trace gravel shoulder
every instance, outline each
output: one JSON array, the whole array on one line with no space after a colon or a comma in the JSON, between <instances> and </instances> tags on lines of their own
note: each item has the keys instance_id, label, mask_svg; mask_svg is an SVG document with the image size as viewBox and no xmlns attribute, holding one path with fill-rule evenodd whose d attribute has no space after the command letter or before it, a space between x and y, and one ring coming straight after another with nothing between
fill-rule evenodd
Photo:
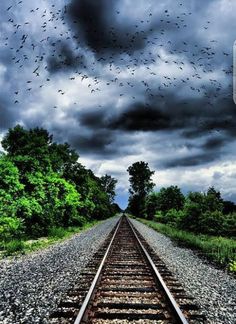
<instances>
[{"instance_id":1,"label":"gravel shoulder","mask_svg":"<svg viewBox=\"0 0 236 324\"><path fill-rule=\"evenodd\" d=\"M134 225L165 263L183 286L188 293L194 297L208 319L207 323L218 324L236 324L236 280L228 274L222 270L214 268L212 265L205 262L197 256L194 252L189 249L178 247L171 239L164 235L159 233L138 221L133 219L131 220Z\"/></svg>"},{"instance_id":2,"label":"gravel shoulder","mask_svg":"<svg viewBox=\"0 0 236 324\"><path fill-rule=\"evenodd\" d=\"M22 256L14 260L5 259L0 261L0 323L7 324L15 324L22 323L26 324L39 323L47 323L47 317L55 308L62 296L76 281L81 271L85 266L99 247L104 241L117 222L118 218L114 217L99 224L88 230L75 235L71 238L63 242L55 244L46 249Z\"/></svg>"}]
</instances>

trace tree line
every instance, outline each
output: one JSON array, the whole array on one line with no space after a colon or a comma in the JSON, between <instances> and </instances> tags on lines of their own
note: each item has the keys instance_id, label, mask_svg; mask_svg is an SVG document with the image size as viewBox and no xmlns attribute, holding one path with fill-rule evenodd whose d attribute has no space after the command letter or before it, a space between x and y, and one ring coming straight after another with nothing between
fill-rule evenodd
<instances>
[{"instance_id":1,"label":"tree line","mask_svg":"<svg viewBox=\"0 0 236 324\"><path fill-rule=\"evenodd\" d=\"M179 187L173 185L166 188L161 188L159 192L154 191L155 184L153 183L152 178L154 171L151 171L147 163L142 161L135 163L127 169L130 176L130 193L127 211L136 216L166 224L181 229L187 230L192 232L213 235L232 237L236 237L236 205L230 201L226 201L221 197L221 193L213 187L209 187L208 192L190 192L185 196Z\"/></svg>"},{"instance_id":2,"label":"tree line","mask_svg":"<svg viewBox=\"0 0 236 324\"><path fill-rule=\"evenodd\" d=\"M100 220L114 215L120 208L114 203L116 180L107 174L100 178L91 171L78 162L79 155L67 143L59 144L53 141L53 136L49 134L47 130L40 128L26 129L18 125L8 131L1 143L4 150L0 157L0 240L9 240L23 236L34 237L45 236L52 227L59 227L80 226L93 219Z\"/></svg>"}]
</instances>

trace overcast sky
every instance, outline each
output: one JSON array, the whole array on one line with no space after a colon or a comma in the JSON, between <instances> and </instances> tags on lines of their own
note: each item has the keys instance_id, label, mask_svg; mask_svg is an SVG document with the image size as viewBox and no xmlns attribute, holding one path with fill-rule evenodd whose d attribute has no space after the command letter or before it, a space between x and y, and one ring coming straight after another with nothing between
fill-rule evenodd
<instances>
[{"instance_id":1,"label":"overcast sky","mask_svg":"<svg viewBox=\"0 0 236 324\"><path fill-rule=\"evenodd\" d=\"M191 190L205 191L212 184L223 193L223 198L236 201L236 166L235 161L236 107L232 99L232 80L233 44L236 37L236 2L232 0L94 0L13 0L0 2L1 17L0 68L0 137L4 136L8 128L20 124L28 128L37 126L47 128L56 141L69 143L80 155L80 161L100 176L107 173L118 179L118 200L124 208L128 195L128 179L127 168L134 162L142 160L148 162L151 169L156 171L153 178L158 188L172 184L180 186L185 193Z\"/></svg>"}]
</instances>

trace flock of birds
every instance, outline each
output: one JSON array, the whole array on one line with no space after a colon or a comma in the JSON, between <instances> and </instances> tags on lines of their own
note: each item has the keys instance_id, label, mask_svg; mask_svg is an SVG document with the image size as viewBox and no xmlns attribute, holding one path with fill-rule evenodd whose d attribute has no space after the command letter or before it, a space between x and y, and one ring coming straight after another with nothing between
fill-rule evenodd
<instances>
[{"instance_id":1,"label":"flock of birds","mask_svg":"<svg viewBox=\"0 0 236 324\"><path fill-rule=\"evenodd\" d=\"M120 32L113 25L101 36L97 30L85 30L97 44L97 48L93 50L93 44L85 44L80 33L80 21L75 19L69 22L67 5L57 10L56 4L52 4L50 8L33 7L27 14L28 20L20 22L15 12L24 8L24 0L20 0L16 4L9 6L6 10L9 28L13 33L4 39L4 45L11 50L11 61L20 77L28 76L24 87L14 90L14 104L20 104L20 95L33 93L54 82L54 76L59 72L63 72L62 78L67 78L68 82L78 82L85 83L88 89L88 95L100 94L106 87L115 86L118 90L118 99L125 99L135 102L140 92L144 94L146 107L150 106L155 100L164 101L174 91L185 87L187 95L205 98L207 106L213 106L216 99L228 100L231 95L230 89L231 85L226 88L220 81L213 77L217 55L217 40L211 39L207 45L194 44L187 39L174 42L169 33L175 33L177 38L179 33L184 34L191 26L191 20L194 13L185 11L182 3L179 3L179 14L173 14L171 10L165 9L157 23L152 12L146 13L143 18L131 26L131 30L122 35L123 43L119 40ZM32 25L34 20L41 21L36 34L43 36L34 40L32 32ZM62 96L66 96L68 89L57 88L55 84L55 91ZM232 65L227 68L223 68L221 72L226 75L232 75ZM207 33L212 23L207 21L202 27L202 32ZM221 54L223 58L228 58L231 54L224 50ZM117 10L113 14L118 18L122 13ZM102 44L104 37L108 40L106 44ZM57 104L52 108L60 108ZM187 99L183 104L188 105ZM78 104L76 97L74 104ZM138 48L140 43L144 45Z\"/></svg>"}]
</instances>

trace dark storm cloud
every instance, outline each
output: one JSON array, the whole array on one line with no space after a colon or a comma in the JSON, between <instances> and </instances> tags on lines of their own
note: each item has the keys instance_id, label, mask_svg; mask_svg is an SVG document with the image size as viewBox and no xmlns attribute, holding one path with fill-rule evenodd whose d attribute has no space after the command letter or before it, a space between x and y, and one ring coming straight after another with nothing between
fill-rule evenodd
<instances>
[{"instance_id":1,"label":"dark storm cloud","mask_svg":"<svg viewBox=\"0 0 236 324\"><path fill-rule=\"evenodd\" d=\"M124 112L117 118L116 118L110 123L109 127L116 129L122 129L126 131L152 131L163 130L171 128L171 117L167 113L163 112L157 108L153 107L147 107L141 104L137 104Z\"/></svg>"},{"instance_id":2,"label":"dark storm cloud","mask_svg":"<svg viewBox=\"0 0 236 324\"><path fill-rule=\"evenodd\" d=\"M215 131L220 133L223 132L225 137L221 143L234 140L236 133L236 110L234 105L229 100L226 104L226 107L222 105L216 105L213 110L205 107L203 99L193 100L188 104L173 95L170 99L153 101L149 104L139 103L133 104L113 113L106 107L102 110L93 109L89 111L76 114L77 118L83 126L93 129L110 129L119 130L127 132L142 131L147 132L154 131L179 130L182 137L192 139L196 139L203 136L208 135ZM217 141L211 145L217 147ZM206 144L206 148L210 146L210 144Z\"/></svg>"},{"instance_id":3,"label":"dark storm cloud","mask_svg":"<svg viewBox=\"0 0 236 324\"><path fill-rule=\"evenodd\" d=\"M83 112L79 114L76 114L81 124L82 125L91 129L100 129L106 127L106 120L107 114L106 110L99 111L97 110L92 110L89 112Z\"/></svg>"},{"instance_id":4,"label":"dark storm cloud","mask_svg":"<svg viewBox=\"0 0 236 324\"><path fill-rule=\"evenodd\" d=\"M127 50L132 52L138 49L141 49L145 47L145 38L150 31L144 30L142 33L135 30L135 26L131 25L128 21L117 22L117 18L120 14L119 10L116 9L119 2L112 0L99 0L95 1L91 0L72 0L72 1L68 8L68 12L70 23L78 35L82 35L87 46L88 46L96 52L104 51L105 52L120 52Z\"/></svg>"},{"instance_id":5,"label":"dark storm cloud","mask_svg":"<svg viewBox=\"0 0 236 324\"><path fill-rule=\"evenodd\" d=\"M182 158L174 158L163 163L163 166L166 168L187 167L190 167L202 165L212 162L219 158L219 154L216 152L210 152L212 153L208 153L192 154L191 156L187 156Z\"/></svg>"},{"instance_id":6,"label":"dark storm cloud","mask_svg":"<svg viewBox=\"0 0 236 324\"><path fill-rule=\"evenodd\" d=\"M171 127L171 117L159 110L154 107L147 108L144 104L137 104L130 107L125 107L124 111L117 114L110 114L105 110L101 111L97 111L93 110L89 112L84 112L77 115L79 120L82 125L87 127L91 129L101 129L118 130L131 132L134 131L151 131L162 130L167 129Z\"/></svg>"},{"instance_id":7,"label":"dark storm cloud","mask_svg":"<svg viewBox=\"0 0 236 324\"><path fill-rule=\"evenodd\" d=\"M202 146L202 147L205 151L210 150L216 150L220 148L226 144L227 140L226 138L222 138L214 137L216 138L211 138L206 141Z\"/></svg>"},{"instance_id":8,"label":"dark storm cloud","mask_svg":"<svg viewBox=\"0 0 236 324\"><path fill-rule=\"evenodd\" d=\"M107 147L112 143L113 139L113 135L109 132L100 130L102 131L93 132L88 134L82 134L80 133L71 135L70 139L70 143L80 152L87 153L92 155L96 153L103 155L114 152L114 150Z\"/></svg>"},{"instance_id":9,"label":"dark storm cloud","mask_svg":"<svg viewBox=\"0 0 236 324\"><path fill-rule=\"evenodd\" d=\"M69 69L71 70L77 68L86 68L85 58L83 54L75 54L75 50L74 52L70 45L70 44L64 42L60 43L56 42L52 42L53 46L54 49L47 59L47 69L49 73L53 73L61 71L65 73L65 69Z\"/></svg>"}]
</instances>

